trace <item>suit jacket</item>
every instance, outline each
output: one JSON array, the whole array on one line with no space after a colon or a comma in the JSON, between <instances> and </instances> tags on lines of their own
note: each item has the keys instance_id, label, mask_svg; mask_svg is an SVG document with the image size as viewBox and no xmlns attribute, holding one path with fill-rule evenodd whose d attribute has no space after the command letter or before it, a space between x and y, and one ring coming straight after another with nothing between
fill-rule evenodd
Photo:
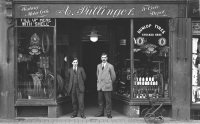
<instances>
[{"instance_id":1,"label":"suit jacket","mask_svg":"<svg viewBox=\"0 0 200 124\"><path fill-rule=\"evenodd\" d=\"M112 91L113 89L113 85L112 85L116 78L116 76L113 65L107 62L107 63L102 71L102 63L98 64L97 67L97 90L100 91L98 90L107 91Z\"/></svg>"},{"instance_id":2,"label":"suit jacket","mask_svg":"<svg viewBox=\"0 0 200 124\"><path fill-rule=\"evenodd\" d=\"M84 82L86 78L86 75L84 69L81 67L77 67L78 81L78 86L80 90L80 92L84 92L85 90ZM72 67L68 70L68 86L67 90L68 94L70 94L72 89L73 83L74 83L73 80L74 71Z\"/></svg>"}]
</instances>

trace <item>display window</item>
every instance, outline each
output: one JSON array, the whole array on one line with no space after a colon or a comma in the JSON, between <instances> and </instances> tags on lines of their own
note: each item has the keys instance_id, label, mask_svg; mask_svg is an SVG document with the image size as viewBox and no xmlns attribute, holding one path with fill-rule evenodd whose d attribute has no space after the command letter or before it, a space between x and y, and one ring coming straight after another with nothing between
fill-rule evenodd
<instances>
[{"instance_id":1,"label":"display window","mask_svg":"<svg viewBox=\"0 0 200 124\"><path fill-rule=\"evenodd\" d=\"M114 67L115 67L117 77L116 84L115 93L120 96L130 99L131 97L131 67L130 50L131 46L130 41L130 21L127 21L126 24L122 23L123 24L118 25L118 30L116 30L117 42L118 40L116 51L116 55Z\"/></svg>"},{"instance_id":2,"label":"display window","mask_svg":"<svg viewBox=\"0 0 200 124\"><path fill-rule=\"evenodd\" d=\"M55 89L56 87L54 82L56 77L54 73L54 45L53 41L54 37L54 28L50 26L52 22L53 23L51 19L18 19L17 22L17 51L16 55L17 66L16 64L17 70L17 80L16 84L17 92L17 99L50 99L54 98L56 92Z\"/></svg>"},{"instance_id":3,"label":"display window","mask_svg":"<svg viewBox=\"0 0 200 124\"><path fill-rule=\"evenodd\" d=\"M109 53L109 61L114 65L117 77L117 78L114 84L114 94L116 94L122 98L132 99L133 98L143 99L152 96L158 98L169 98L169 48L170 44L168 39L169 35L168 28L169 19L132 19L100 20L86 20L82 21L74 19L57 19L57 25L54 19L47 20L41 19L18 19L17 24L17 72L16 76L17 98L20 99L51 99L51 98L67 96L66 92L68 76L67 73L71 65L72 58L77 57L79 58L79 65L84 67L87 75L86 84L86 92L96 92L96 76L94 72L96 72L96 66L100 61L99 57L103 51ZM98 31L98 42L90 42L89 35L94 29ZM94 59L91 62L91 57Z\"/></svg>"},{"instance_id":4,"label":"display window","mask_svg":"<svg viewBox=\"0 0 200 124\"><path fill-rule=\"evenodd\" d=\"M134 77L133 94L133 98L143 99L146 98L150 97L161 98L165 98L169 97L169 45L169 41L168 36L169 38L168 25L168 19L138 19L134 20L134 55Z\"/></svg>"},{"instance_id":5,"label":"display window","mask_svg":"<svg viewBox=\"0 0 200 124\"><path fill-rule=\"evenodd\" d=\"M200 66L200 29L199 31L200 27L200 23L198 22L193 22L192 25L192 35L193 33L192 42L192 103L196 103L200 104L200 70L199 72Z\"/></svg>"}]
</instances>

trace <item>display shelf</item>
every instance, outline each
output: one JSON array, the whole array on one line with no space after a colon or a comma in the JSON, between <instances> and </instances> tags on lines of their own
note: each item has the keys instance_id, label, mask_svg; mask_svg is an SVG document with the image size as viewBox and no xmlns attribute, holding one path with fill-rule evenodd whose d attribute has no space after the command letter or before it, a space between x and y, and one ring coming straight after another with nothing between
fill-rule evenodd
<instances>
[{"instance_id":1,"label":"display shelf","mask_svg":"<svg viewBox=\"0 0 200 124\"><path fill-rule=\"evenodd\" d=\"M135 98L131 99L125 96L119 94L115 94L114 92L113 97L113 99L119 100L129 104L130 105L149 105L149 100L146 98ZM155 104L161 104L159 102L163 102L165 106L166 105L171 105L171 100L168 96L168 98L158 98L159 103L158 101L158 103Z\"/></svg>"},{"instance_id":2,"label":"display shelf","mask_svg":"<svg viewBox=\"0 0 200 124\"><path fill-rule=\"evenodd\" d=\"M200 102L198 103L192 103L191 105L191 109L196 110L200 110Z\"/></svg>"},{"instance_id":3,"label":"display shelf","mask_svg":"<svg viewBox=\"0 0 200 124\"><path fill-rule=\"evenodd\" d=\"M145 99L140 99L134 98L130 100L130 105L149 105L149 101L146 97ZM155 103L159 105L161 101L162 103L163 101L164 105L171 105L171 99L169 98L158 98L158 103Z\"/></svg>"},{"instance_id":4,"label":"display shelf","mask_svg":"<svg viewBox=\"0 0 200 124\"><path fill-rule=\"evenodd\" d=\"M53 105L57 105L56 101L53 99L20 99L16 100L15 106L46 106Z\"/></svg>"}]
</instances>

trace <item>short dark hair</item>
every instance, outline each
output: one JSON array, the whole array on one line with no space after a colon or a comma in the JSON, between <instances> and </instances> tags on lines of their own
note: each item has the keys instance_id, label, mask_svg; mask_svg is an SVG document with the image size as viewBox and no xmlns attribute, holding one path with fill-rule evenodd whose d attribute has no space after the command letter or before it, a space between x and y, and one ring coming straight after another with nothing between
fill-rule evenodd
<instances>
[{"instance_id":1,"label":"short dark hair","mask_svg":"<svg viewBox=\"0 0 200 124\"><path fill-rule=\"evenodd\" d=\"M102 56L106 55L108 58L108 54L104 52L100 55Z\"/></svg>"}]
</instances>

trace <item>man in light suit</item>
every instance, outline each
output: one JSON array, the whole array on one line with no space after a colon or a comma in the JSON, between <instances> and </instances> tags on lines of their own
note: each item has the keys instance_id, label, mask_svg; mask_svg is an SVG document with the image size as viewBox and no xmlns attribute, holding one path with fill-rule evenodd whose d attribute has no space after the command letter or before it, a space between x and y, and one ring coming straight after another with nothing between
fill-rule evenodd
<instances>
[{"instance_id":1,"label":"man in light suit","mask_svg":"<svg viewBox=\"0 0 200 124\"><path fill-rule=\"evenodd\" d=\"M76 58L74 58L72 63L73 67L71 67L68 71L69 82L67 90L68 92L68 94L70 94L72 99L73 115L72 113L71 118L77 117L78 111L79 109L80 113L81 118L86 118L85 114L84 113L84 95L85 89L84 82L86 78L86 76L85 72L83 68L78 66L78 59Z\"/></svg>"},{"instance_id":2,"label":"man in light suit","mask_svg":"<svg viewBox=\"0 0 200 124\"><path fill-rule=\"evenodd\" d=\"M101 57L102 63L98 64L97 67L97 84L98 98L99 110L97 114L94 116L99 117L104 116L104 105L106 105L106 110L107 116L108 118L112 118L111 112L112 106L111 95L113 88L113 82L115 81L116 77L115 71L113 65L107 62L107 60L108 58L106 53L102 53ZM105 97L105 102L104 100Z\"/></svg>"}]
</instances>

